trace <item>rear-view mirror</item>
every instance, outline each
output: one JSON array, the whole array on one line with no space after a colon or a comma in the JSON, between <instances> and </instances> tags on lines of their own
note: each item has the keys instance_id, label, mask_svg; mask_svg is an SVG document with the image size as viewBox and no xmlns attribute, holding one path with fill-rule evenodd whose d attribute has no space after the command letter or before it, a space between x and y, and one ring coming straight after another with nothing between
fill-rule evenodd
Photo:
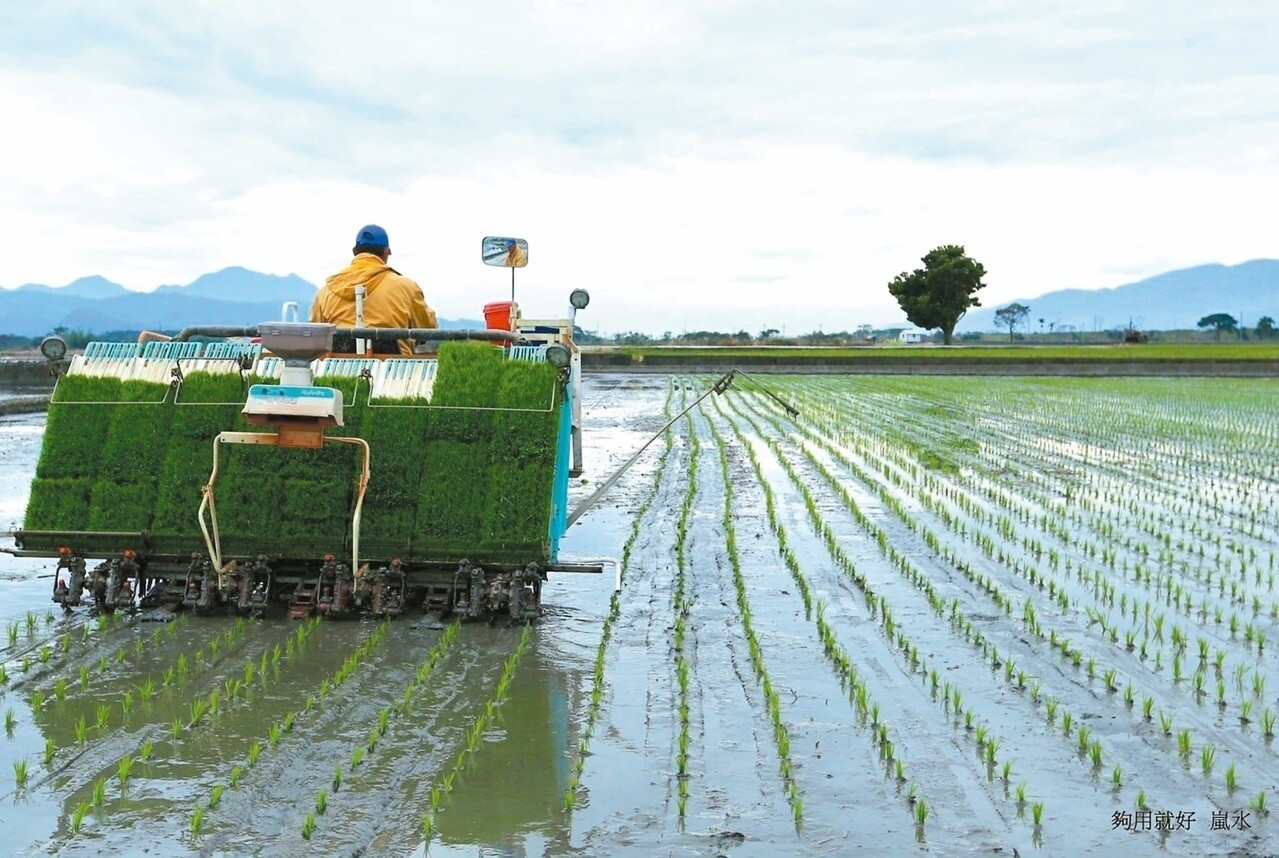
<instances>
[{"instance_id":1,"label":"rear-view mirror","mask_svg":"<svg viewBox=\"0 0 1279 858\"><path fill-rule=\"evenodd\" d=\"M528 244L524 239L501 237L485 237L482 241L482 259L485 264L493 266L514 268L525 267L528 261Z\"/></svg>"}]
</instances>

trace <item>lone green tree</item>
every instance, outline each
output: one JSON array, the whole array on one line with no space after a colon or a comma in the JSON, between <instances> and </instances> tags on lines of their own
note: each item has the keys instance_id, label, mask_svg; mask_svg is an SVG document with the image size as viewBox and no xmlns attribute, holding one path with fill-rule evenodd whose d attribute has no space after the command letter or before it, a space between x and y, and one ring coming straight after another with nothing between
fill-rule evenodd
<instances>
[{"instance_id":1,"label":"lone green tree","mask_svg":"<svg viewBox=\"0 0 1279 858\"><path fill-rule=\"evenodd\" d=\"M986 285L980 280L987 273L982 265L965 254L964 246L947 245L936 248L922 257L924 267L909 273L903 272L888 284L888 288L911 323L926 329L941 328L944 344L950 344L955 326L970 307L981 306L974 293Z\"/></svg>"},{"instance_id":2,"label":"lone green tree","mask_svg":"<svg viewBox=\"0 0 1279 858\"><path fill-rule=\"evenodd\" d=\"M1019 325L1023 324L1028 316L1030 308L1026 305L1019 303L1014 303L995 311L995 323L1002 327L1007 327L1009 331L1010 342L1014 342L1014 331ZM1042 327L1042 318L1040 322Z\"/></svg>"},{"instance_id":3,"label":"lone green tree","mask_svg":"<svg viewBox=\"0 0 1279 858\"><path fill-rule=\"evenodd\" d=\"M1225 313L1216 313L1201 318L1196 325L1200 328L1213 328L1215 339L1220 340L1222 332L1231 333L1237 331L1238 324L1235 318Z\"/></svg>"},{"instance_id":4,"label":"lone green tree","mask_svg":"<svg viewBox=\"0 0 1279 858\"><path fill-rule=\"evenodd\" d=\"M1274 337L1276 333L1276 329L1274 319L1269 316L1262 316L1258 321L1255 330L1256 336L1260 339L1270 339Z\"/></svg>"}]
</instances>

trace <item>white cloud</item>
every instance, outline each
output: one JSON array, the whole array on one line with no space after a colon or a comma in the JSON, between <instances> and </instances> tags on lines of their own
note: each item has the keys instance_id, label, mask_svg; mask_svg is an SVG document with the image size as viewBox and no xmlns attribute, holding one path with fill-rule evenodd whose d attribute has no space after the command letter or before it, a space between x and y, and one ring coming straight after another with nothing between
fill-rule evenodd
<instances>
[{"instance_id":1,"label":"white cloud","mask_svg":"<svg viewBox=\"0 0 1279 858\"><path fill-rule=\"evenodd\" d=\"M582 321L606 330L778 326L833 329L899 318L883 286L937 243L962 243L990 269L985 305L1059 288L1108 286L1178 266L1275 255L1267 205L1277 189L1279 66L1271 50L1279 14L1249 3L1208 8L1171 2L1154 19L1111 3L924 5L912 16L896 8L817 3L784 7L753 2L416 4L236 3L64 3L0 12L0 111L18 131L0 140L0 234L22 236L23 253L6 258L0 281L59 283L96 272L137 289L181 281L232 264L318 280L344 262L355 228L372 220L390 229L397 266L420 280L445 316L470 315L509 288L508 272L480 265L477 246L483 234L517 234L531 241L531 265L516 275L525 305L558 309L569 289L585 285L596 297Z\"/></svg>"}]
</instances>

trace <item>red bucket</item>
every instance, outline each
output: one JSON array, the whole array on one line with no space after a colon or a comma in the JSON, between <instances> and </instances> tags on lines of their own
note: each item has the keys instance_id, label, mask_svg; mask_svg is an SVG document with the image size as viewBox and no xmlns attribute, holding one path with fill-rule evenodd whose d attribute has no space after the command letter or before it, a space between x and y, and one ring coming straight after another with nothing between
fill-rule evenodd
<instances>
[{"instance_id":1,"label":"red bucket","mask_svg":"<svg viewBox=\"0 0 1279 858\"><path fill-rule=\"evenodd\" d=\"M487 329L494 330L509 331L513 330L513 325L516 303L512 301L500 301L486 304L483 309Z\"/></svg>"}]
</instances>

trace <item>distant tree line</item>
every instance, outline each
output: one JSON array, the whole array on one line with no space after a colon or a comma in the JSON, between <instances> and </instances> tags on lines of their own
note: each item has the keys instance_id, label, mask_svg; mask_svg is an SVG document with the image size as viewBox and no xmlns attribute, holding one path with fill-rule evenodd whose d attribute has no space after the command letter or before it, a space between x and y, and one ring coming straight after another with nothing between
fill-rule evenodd
<instances>
[{"instance_id":1,"label":"distant tree line","mask_svg":"<svg viewBox=\"0 0 1279 858\"><path fill-rule=\"evenodd\" d=\"M757 345L796 346L840 346L863 345L887 339L896 339L902 327L879 328L863 325L851 331L826 332L816 331L784 337L778 329L767 329L753 334L747 331L725 332L706 330L688 331L677 334L667 331L657 335L634 331L622 332L606 335L575 329L574 340L580 344L591 344L625 346L738 346Z\"/></svg>"}]
</instances>

